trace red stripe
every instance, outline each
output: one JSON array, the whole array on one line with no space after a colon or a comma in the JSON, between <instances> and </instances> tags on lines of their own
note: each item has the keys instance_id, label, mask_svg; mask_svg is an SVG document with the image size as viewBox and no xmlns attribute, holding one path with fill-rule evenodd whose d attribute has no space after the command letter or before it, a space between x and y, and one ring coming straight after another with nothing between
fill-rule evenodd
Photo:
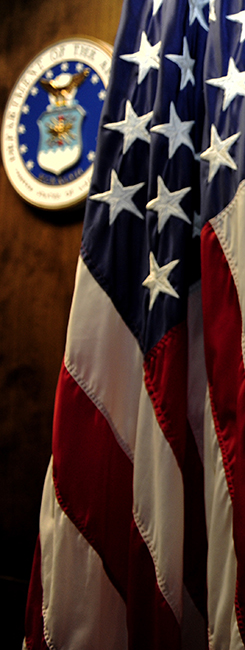
<instances>
[{"instance_id":1,"label":"red stripe","mask_svg":"<svg viewBox=\"0 0 245 650\"><path fill-rule=\"evenodd\" d=\"M116 441L108 422L70 375L63 364L58 382L54 416L53 444L54 466L54 480L58 501L65 512L101 557L107 572L112 582L124 599L126 599L129 538L132 515L132 465Z\"/></svg>"},{"instance_id":2,"label":"red stripe","mask_svg":"<svg viewBox=\"0 0 245 650\"><path fill-rule=\"evenodd\" d=\"M187 330L186 323L182 323L168 332L150 352L145 356L145 381L148 392L153 404L157 419L162 430L171 447L181 469L184 463L186 439L187 388Z\"/></svg>"},{"instance_id":3,"label":"red stripe","mask_svg":"<svg viewBox=\"0 0 245 650\"><path fill-rule=\"evenodd\" d=\"M154 566L148 550L134 522L132 522L129 567L128 602L128 612L129 650L177 650L181 647L180 628L171 609L161 593L156 582Z\"/></svg>"},{"instance_id":4,"label":"red stripe","mask_svg":"<svg viewBox=\"0 0 245 650\"><path fill-rule=\"evenodd\" d=\"M53 449L54 457L54 473L57 495L61 506L101 557L109 577L118 590L126 598L129 635L129 650L161 650L178 650L180 646L180 630L172 611L164 599L157 585L154 566L151 556L132 518L132 465L119 446L106 420L69 374L66 368L62 366L57 389L54 422Z\"/></svg>"},{"instance_id":5,"label":"red stripe","mask_svg":"<svg viewBox=\"0 0 245 650\"><path fill-rule=\"evenodd\" d=\"M184 486L185 520L184 543L184 582L196 606L206 620L206 566L207 548L204 497L204 487L203 466L199 456L195 440L187 420L187 330L185 322L175 327L150 351L145 360L145 379L147 388L154 407L159 424L174 453L182 473Z\"/></svg>"},{"instance_id":6,"label":"red stripe","mask_svg":"<svg viewBox=\"0 0 245 650\"><path fill-rule=\"evenodd\" d=\"M230 494L233 499L234 493L234 468L236 452L235 448L237 435L237 398L239 385L238 376L238 371L241 361L241 317L236 288L229 269L228 263L211 225L207 223L202 231L202 282L204 325L204 337L206 362L212 408L215 425L222 453Z\"/></svg>"},{"instance_id":7,"label":"red stripe","mask_svg":"<svg viewBox=\"0 0 245 650\"><path fill-rule=\"evenodd\" d=\"M244 557L245 541L245 376L242 358L239 367L239 387L237 409L237 426L238 430L237 443L237 450L235 470L235 497L233 506L234 530L235 547L238 560L237 575L237 593L236 602L237 616L244 645L245 643L245 561Z\"/></svg>"},{"instance_id":8,"label":"red stripe","mask_svg":"<svg viewBox=\"0 0 245 650\"><path fill-rule=\"evenodd\" d=\"M222 453L227 480L233 504L233 533L238 565L237 570L237 583L236 604L237 618L242 639L245 645L245 558L244 554L245 542L245 426L245 381L241 347L241 315L237 292L227 261L215 233L210 224L206 224L202 232L202 273L204 324L204 333L206 360L212 408L216 431Z\"/></svg>"},{"instance_id":9,"label":"red stripe","mask_svg":"<svg viewBox=\"0 0 245 650\"><path fill-rule=\"evenodd\" d=\"M27 645L28 650L48 650L43 634L42 600L41 569L41 557L40 540L38 536L34 555L31 576L29 586L26 610L25 625L26 647Z\"/></svg>"}]
</instances>

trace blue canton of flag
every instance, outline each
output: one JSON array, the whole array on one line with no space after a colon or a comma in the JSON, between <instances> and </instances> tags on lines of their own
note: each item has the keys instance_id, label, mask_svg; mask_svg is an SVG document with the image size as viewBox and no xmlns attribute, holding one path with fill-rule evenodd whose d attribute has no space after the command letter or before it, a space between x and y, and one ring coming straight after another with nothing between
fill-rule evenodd
<instances>
[{"instance_id":1,"label":"blue canton of flag","mask_svg":"<svg viewBox=\"0 0 245 650\"><path fill-rule=\"evenodd\" d=\"M204 107L202 96L202 67L207 29L208 2L180 2L170 4L165 0L155 13L153 4L132 2L127 10L117 38L116 46L118 53L114 60L110 88L104 111L98 146L100 154L96 162L86 216L82 248L84 258L90 269L90 263L96 267L101 283L136 336L143 351L147 351L176 323L185 318L188 288L193 267L190 257L193 246L193 223L200 213L198 177ZM199 269L194 269L194 278L198 273ZM109 254L113 245L114 255Z\"/></svg>"}]
</instances>

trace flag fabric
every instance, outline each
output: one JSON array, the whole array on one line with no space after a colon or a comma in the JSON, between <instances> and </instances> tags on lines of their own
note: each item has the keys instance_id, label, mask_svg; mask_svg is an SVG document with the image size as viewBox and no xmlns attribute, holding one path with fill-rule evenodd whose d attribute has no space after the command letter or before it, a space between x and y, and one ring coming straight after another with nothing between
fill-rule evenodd
<instances>
[{"instance_id":1,"label":"flag fabric","mask_svg":"<svg viewBox=\"0 0 245 650\"><path fill-rule=\"evenodd\" d=\"M244 186L242 124L245 89L242 55L245 26L244 13L230 1L210 2L206 0L125 0L115 45L110 82L101 117L94 171L87 205L65 351L55 399L52 456L45 481L40 517L40 532L34 558L27 605L25 647L29 650L176 650L185 649L240 650L245 644L244 621L245 607L243 502L244 498L243 401L244 382L243 359L243 206ZM203 422L207 367L208 387L205 410L205 440L203 456ZM200 231L201 225L203 305L201 299ZM204 320L205 365L203 344L202 311ZM203 457L205 468L205 518Z\"/></svg>"},{"instance_id":2,"label":"flag fabric","mask_svg":"<svg viewBox=\"0 0 245 650\"><path fill-rule=\"evenodd\" d=\"M244 483L245 469L244 442L244 287L244 133L245 59L244 50L245 28L245 12L242 8L242 3L216 0L213 6L204 64L205 120L202 160L202 274L204 333L208 382L208 389L205 413L205 493L209 547L208 562L208 607L210 648L245 648L245 573Z\"/></svg>"}]
</instances>

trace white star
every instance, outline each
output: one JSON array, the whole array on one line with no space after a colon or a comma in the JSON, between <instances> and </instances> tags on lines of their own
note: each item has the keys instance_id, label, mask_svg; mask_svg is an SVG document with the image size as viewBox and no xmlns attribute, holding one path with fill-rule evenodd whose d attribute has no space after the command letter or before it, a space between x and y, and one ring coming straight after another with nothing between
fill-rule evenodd
<instances>
[{"instance_id":1,"label":"white star","mask_svg":"<svg viewBox=\"0 0 245 650\"><path fill-rule=\"evenodd\" d=\"M222 107L224 112L236 95L240 95L245 96L245 71L239 72L236 66L233 58L231 57L229 60L227 75L219 78L210 79L205 82L211 85L216 86L224 90L223 106Z\"/></svg>"},{"instance_id":2,"label":"white star","mask_svg":"<svg viewBox=\"0 0 245 650\"><path fill-rule=\"evenodd\" d=\"M87 155L87 159L91 162L93 162L95 158L95 151L91 151L93 150L89 151Z\"/></svg>"},{"instance_id":3,"label":"white star","mask_svg":"<svg viewBox=\"0 0 245 650\"><path fill-rule=\"evenodd\" d=\"M173 192L170 192L166 186L161 176L157 176L157 180L158 196L152 200L147 203L146 208L154 211L158 212L158 232L160 233L165 224L168 220L170 216L174 216L179 218L190 224L191 223L189 219L179 204L184 197L191 189L191 187L184 188Z\"/></svg>"},{"instance_id":4,"label":"white star","mask_svg":"<svg viewBox=\"0 0 245 650\"><path fill-rule=\"evenodd\" d=\"M245 39L245 10L243 10L239 12L231 15L227 15L226 18L230 20L235 22L239 22L242 26L241 34L240 38L240 42L243 42Z\"/></svg>"},{"instance_id":5,"label":"white star","mask_svg":"<svg viewBox=\"0 0 245 650\"><path fill-rule=\"evenodd\" d=\"M180 298L178 294L169 282L168 277L171 272L179 262L179 260L174 260L165 265L160 268L158 264L152 251L151 251L149 256L150 264L150 273L143 282L142 286L149 288L150 294L149 310L151 310L157 297L159 292L166 293L176 298Z\"/></svg>"},{"instance_id":6,"label":"white star","mask_svg":"<svg viewBox=\"0 0 245 650\"><path fill-rule=\"evenodd\" d=\"M24 134L26 132L26 128L24 124L20 124L18 128L18 132L21 134Z\"/></svg>"},{"instance_id":7,"label":"white star","mask_svg":"<svg viewBox=\"0 0 245 650\"><path fill-rule=\"evenodd\" d=\"M207 31L209 29L205 19L202 11L203 7L209 3L209 0L189 0L189 24L192 25L195 20L196 19L197 19L201 26Z\"/></svg>"},{"instance_id":8,"label":"white star","mask_svg":"<svg viewBox=\"0 0 245 650\"><path fill-rule=\"evenodd\" d=\"M133 108L130 101L128 99L126 103L125 115L125 119L118 122L105 124L104 127L105 128L118 131L122 133L124 137L123 146L123 153L124 155L136 139L142 140L148 143L150 142L150 135L146 127L151 118L153 114L153 111L139 117L138 117Z\"/></svg>"},{"instance_id":9,"label":"white star","mask_svg":"<svg viewBox=\"0 0 245 650\"><path fill-rule=\"evenodd\" d=\"M22 144L19 149L19 150L21 154L25 154L28 150L28 148L26 144Z\"/></svg>"},{"instance_id":10,"label":"white star","mask_svg":"<svg viewBox=\"0 0 245 650\"><path fill-rule=\"evenodd\" d=\"M180 90L183 90L189 81L195 86L195 79L192 71L195 63L195 60L190 57L190 54L187 39L185 36L183 39L183 55L177 55L173 54L165 55L170 60L178 65L181 71L181 77Z\"/></svg>"},{"instance_id":11,"label":"white star","mask_svg":"<svg viewBox=\"0 0 245 650\"><path fill-rule=\"evenodd\" d=\"M184 121L182 122L178 116L173 102L171 102L170 107L170 122L165 124L161 124L153 127L151 129L152 132L156 132L165 135L169 140L169 158L172 158L175 152L182 143L189 147L194 155L194 147L191 139L189 134L194 123L194 121Z\"/></svg>"},{"instance_id":12,"label":"white star","mask_svg":"<svg viewBox=\"0 0 245 650\"><path fill-rule=\"evenodd\" d=\"M22 112L25 114L28 114L29 113L30 109L29 105L25 104L22 108Z\"/></svg>"},{"instance_id":13,"label":"white star","mask_svg":"<svg viewBox=\"0 0 245 650\"><path fill-rule=\"evenodd\" d=\"M34 167L34 164L33 160L28 160L26 164L27 169L30 170Z\"/></svg>"},{"instance_id":14,"label":"white star","mask_svg":"<svg viewBox=\"0 0 245 650\"><path fill-rule=\"evenodd\" d=\"M126 210L134 214L141 219L145 219L138 209L136 205L132 202L132 198L137 191L146 183L142 182L131 186L124 187L118 178L116 171L112 168L110 190L108 191L90 196L91 200L100 201L108 203L110 207L109 212L109 224L112 225L118 215L122 210Z\"/></svg>"},{"instance_id":15,"label":"white star","mask_svg":"<svg viewBox=\"0 0 245 650\"><path fill-rule=\"evenodd\" d=\"M64 70L64 72L68 70L69 66L68 62L63 62L60 67L63 72Z\"/></svg>"},{"instance_id":16,"label":"white star","mask_svg":"<svg viewBox=\"0 0 245 650\"><path fill-rule=\"evenodd\" d=\"M201 154L201 159L202 159L210 162L209 170L208 183L213 179L221 164L227 166L234 170L237 170L237 165L228 152L230 148L236 141L240 135L240 132L237 133L229 137L222 141L218 134L217 129L213 123L211 126L211 138L210 147Z\"/></svg>"},{"instance_id":17,"label":"white star","mask_svg":"<svg viewBox=\"0 0 245 650\"><path fill-rule=\"evenodd\" d=\"M163 0L153 0L153 16L156 15L163 2Z\"/></svg>"},{"instance_id":18,"label":"white star","mask_svg":"<svg viewBox=\"0 0 245 650\"><path fill-rule=\"evenodd\" d=\"M77 72L79 72L83 70L84 66L85 65L79 62L76 64L76 68Z\"/></svg>"},{"instance_id":19,"label":"white star","mask_svg":"<svg viewBox=\"0 0 245 650\"><path fill-rule=\"evenodd\" d=\"M99 81L99 77L95 72L91 77L91 79L90 80L93 85L96 85Z\"/></svg>"},{"instance_id":20,"label":"white star","mask_svg":"<svg viewBox=\"0 0 245 650\"><path fill-rule=\"evenodd\" d=\"M98 98L102 101L104 101L104 100L106 96L106 90L102 89L98 94Z\"/></svg>"},{"instance_id":21,"label":"white star","mask_svg":"<svg viewBox=\"0 0 245 650\"><path fill-rule=\"evenodd\" d=\"M138 78L138 84L140 84L143 80L151 68L159 69L160 64L159 53L161 44L161 40L156 44L152 46L149 42L147 38L146 33L143 31L141 35L140 49L136 53L122 55L119 57L128 62L131 62L139 65Z\"/></svg>"},{"instance_id":22,"label":"white star","mask_svg":"<svg viewBox=\"0 0 245 650\"><path fill-rule=\"evenodd\" d=\"M30 93L32 96L36 96L39 92L39 89L35 86L32 88L31 89Z\"/></svg>"},{"instance_id":23,"label":"white star","mask_svg":"<svg viewBox=\"0 0 245 650\"><path fill-rule=\"evenodd\" d=\"M46 75L45 75L47 79L49 79L53 78L54 75L53 74L52 70L48 70L46 73Z\"/></svg>"}]
</instances>

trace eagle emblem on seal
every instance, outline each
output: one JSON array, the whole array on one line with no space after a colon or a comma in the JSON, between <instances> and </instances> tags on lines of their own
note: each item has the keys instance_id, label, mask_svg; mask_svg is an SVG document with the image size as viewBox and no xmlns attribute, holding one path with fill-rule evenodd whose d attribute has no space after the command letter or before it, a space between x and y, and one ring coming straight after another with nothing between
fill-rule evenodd
<instances>
[{"instance_id":1,"label":"eagle emblem on seal","mask_svg":"<svg viewBox=\"0 0 245 650\"><path fill-rule=\"evenodd\" d=\"M49 103L44 111L37 120L40 135L37 156L38 163L42 169L58 175L74 165L81 158L83 144L82 141L82 125L86 112L78 103L75 98L77 92L77 88L83 83L89 74L89 69L85 68L82 72L74 74L62 73L50 80L41 77L39 84L47 92Z\"/></svg>"}]
</instances>

